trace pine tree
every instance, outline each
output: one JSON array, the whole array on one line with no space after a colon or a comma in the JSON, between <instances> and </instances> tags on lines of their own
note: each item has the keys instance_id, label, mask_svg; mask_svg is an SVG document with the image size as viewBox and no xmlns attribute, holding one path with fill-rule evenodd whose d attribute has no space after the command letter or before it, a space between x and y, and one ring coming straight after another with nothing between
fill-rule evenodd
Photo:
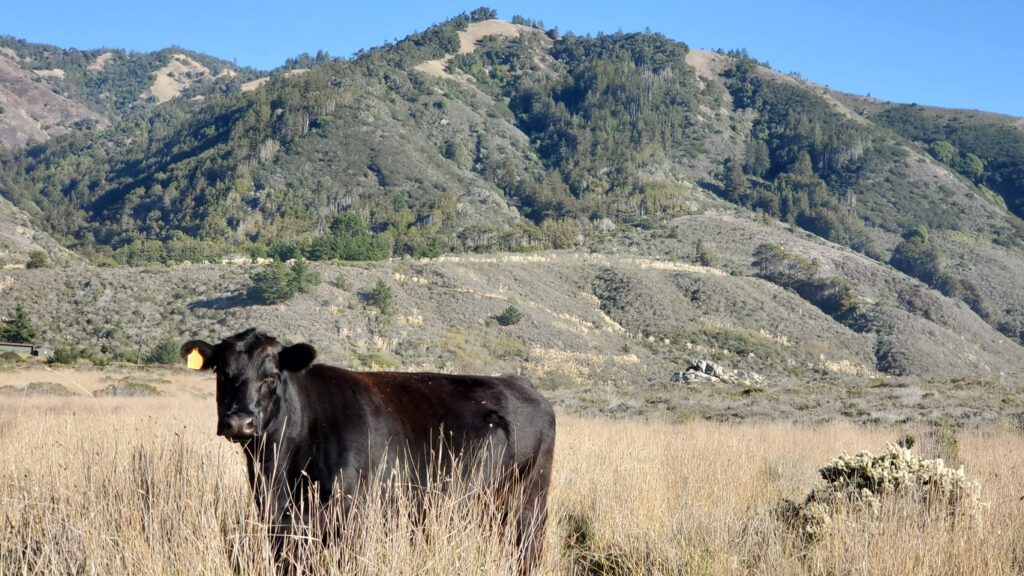
<instances>
[{"instance_id":1,"label":"pine tree","mask_svg":"<svg viewBox=\"0 0 1024 576\"><path fill-rule=\"evenodd\" d=\"M724 179L725 195L726 199L732 202L739 202L743 200L749 190L749 186L745 175L742 169L741 163L733 159L727 159L725 163L725 174Z\"/></svg>"},{"instance_id":2,"label":"pine tree","mask_svg":"<svg viewBox=\"0 0 1024 576\"><path fill-rule=\"evenodd\" d=\"M762 178L767 174L771 167L770 153L766 143L760 139L751 137L746 146L744 164L744 170L751 175Z\"/></svg>"},{"instance_id":3,"label":"pine tree","mask_svg":"<svg viewBox=\"0 0 1024 576\"><path fill-rule=\"evenodd\" d=\"M36 336L36 331L32 326L27 313L20 304L16 306L13 316L0 325L0 341L4 341L16 343L32 343Z\"/></svg>"},{"instance_id":4,"label":"pine tree","mask_svg":"<svg viewBox=\"0 0 1024 576\"><path fill-rule=\"evenodd\" d=\"M321 277L319 273L311 268L307 261L300 259L293 264L291 270L291 284L297 293L305 294L309 292L321 283Z\"/></svg>"},{"instance_id":5,"label":"pine tree","mask_svg":"<svg viewBox=\"0 0 1024 576\"><path fill-rule=\"evenodd\" d=\"M254 288L260 299L267 304L276 304L286 301L295 295L296 291L292 275L285 264L276 261L269 264L254 277Z\"/></svg>"},{"instance_id":6,"label":"pine tree","mask_svg":"<svg viewBox=\"0 0 1024 576\"><path fill-rule=\"evenodd\" d=\"M367 299L369 303L377 307L383 315L389 315L394 311L393 292L389 285L383 280L378 280L374 286L367 294Z\"/></svg>"}]
</instances>

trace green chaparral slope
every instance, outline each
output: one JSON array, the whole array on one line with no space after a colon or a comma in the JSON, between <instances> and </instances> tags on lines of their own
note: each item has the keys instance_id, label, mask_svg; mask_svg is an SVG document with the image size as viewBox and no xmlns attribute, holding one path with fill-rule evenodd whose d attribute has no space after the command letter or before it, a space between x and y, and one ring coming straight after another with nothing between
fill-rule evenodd
<instances>
[{"instance_id":1,"label":"green chaparral slope","mask_svg":"<svg viewBox=\"0 0 1024 576\"><path fill-rule=\"evenodd\" d=\"M0 152L0 191L47 246L7 243L7 263L24 262L30 250L50 250L57 269L2 271L5 302L32 310L50 347L73 341L100 356L126 356L163 338L192 333L213 339L250 325L320 345L335 361L354 364L533 373L566 407L584 410L741 416L778 414L804 420L829 417L994 419L1019 409L1012 387L1024 365L1024 220L1024 131L1019 118L884 102L835 92L759 64L744 53L706 53L653 33L627 33L582 37L494 20L488 11L475 11L348 60L300 57L256 83L258 73L177 49L146 55L164 67L187 58L210 72L160 104L152 65L133 77L124 63L107 97L88 81L101 50L44 60L48 48L7 40L5 56L25 69L66 71L41 80L108 124L80 123L45 141ZM325 283L282 306L264 306L250 290L257 265L176 265L233 255L316 259ZM708 384L668 382L691 359L706 359L766 377ZM382 278L396 287L396 313L381 318L361 294ZM502 327L494 318L512 303L525 314L518 324ZM58 242L94 263L80 268L57 256ZM342 267L325 261L390 258L395 261ZM143 58L112 51L107 63Z\"/></svg>"}]
</instances>

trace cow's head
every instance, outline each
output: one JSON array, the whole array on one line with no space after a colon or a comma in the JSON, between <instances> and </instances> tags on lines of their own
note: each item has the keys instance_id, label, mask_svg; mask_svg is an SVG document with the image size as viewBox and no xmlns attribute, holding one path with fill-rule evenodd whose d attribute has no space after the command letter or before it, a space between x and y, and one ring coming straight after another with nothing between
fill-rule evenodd
<instances>
[{"instance_id":1,"label":"cow's head","mask_svg":"<svg viewBox=\"0 0 1024 576\"><path fill-rule=\"evenodd\" d=\"M316 351L310 344L301 344L285 347L275 339L250 328L215 345L199 340L187 342L181 347L181 357L190 361L190 367L203 370L214 370L217 376L218 434L237 442L244 442L262 434L276 415L280 406L279 397L285 371L297 372L305 369L316 358Z\"/></svg>"}]
</instances>

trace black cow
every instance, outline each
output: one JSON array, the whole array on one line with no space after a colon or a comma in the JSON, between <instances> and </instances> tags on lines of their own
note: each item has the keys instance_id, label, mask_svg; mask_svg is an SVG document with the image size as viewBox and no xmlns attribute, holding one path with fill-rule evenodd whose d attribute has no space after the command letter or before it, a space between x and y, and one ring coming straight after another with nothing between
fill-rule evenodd
<instances>
[{"instance_id":1,"label":"black cow","mask_svg":"<svg viewBox=\"0 0 1024 576\"><path fill-rule=\"evenodd\" d=\"M344 491L347 506L360 485L375 479L391 477L381 466L400 466L417 481L426 481L431 463L451 461L450 455L489 466L490 482L514 484L523 498L514 522L520 565L529 572L538 562L543 534L555 436L555 417L550 405L525 378L388 372L355 372L324 364L313 364L317 352L309 343L284 346L275 339L250 328L215 345L196 340L182 345L183 358L198 351L203 360L192 367L215 370L217 376L218 434L243 445L248 467L248 477L258 506L268 514L275 529L275 549L280 550L283 535L291 528L291 511L305 502L311 488L318 488L321 502L326 503L335 489Z\"/></svg>"}]
</instances>

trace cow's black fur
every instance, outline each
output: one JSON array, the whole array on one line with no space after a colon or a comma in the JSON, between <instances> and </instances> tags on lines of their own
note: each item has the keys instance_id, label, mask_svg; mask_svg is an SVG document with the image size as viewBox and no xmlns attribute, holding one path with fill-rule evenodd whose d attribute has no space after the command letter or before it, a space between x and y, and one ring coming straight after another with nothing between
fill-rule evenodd
<instances>
[{"instance_id":1,"label":"cow's black fur","mask_svg":"<svg viewBox=\"0 0 1024 576\"><path fill-rule=\"evenodd\" d=\"M530 571L538 561L543 534L555 436L555 416L549 404L525 378L389 372L357 372L314 362L316 350L306 343L285 347L273 338L250 328L215 345L195 340L182 345L182 357L198 348L204 359L202 368L217 372L218 433L242 444L247 461L249 480L258 506L268 514L277 535L277 549L290 528L296 504L308 510L310 489L318 489L321 502L327 502L334 490L344 491L346 507L352 504L358 488L377 478L388 478L391 472L380 467L401 466L414 482L426 482L432 464L451 462L453 455L485 467L481 476L496 488L518 489L523 497L512 526L516 531L523 571Z\"/></svg>"}]
</instances>

